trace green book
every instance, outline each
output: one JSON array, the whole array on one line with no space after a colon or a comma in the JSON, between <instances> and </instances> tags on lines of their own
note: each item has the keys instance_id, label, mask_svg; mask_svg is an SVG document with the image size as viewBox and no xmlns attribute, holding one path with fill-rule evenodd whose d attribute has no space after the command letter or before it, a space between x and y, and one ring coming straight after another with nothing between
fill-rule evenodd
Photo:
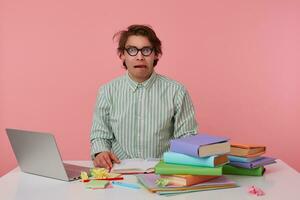
<instances>
[{"instance_id":1,"label":"green book","mask_svg":"<svg viewBox=\"0 0 300 200\"><path fill-rule=\"evenodd\" d=\"M239 175L252 176L262 176L264 174L265 170L266 169L262 166L257 168L248 169L250 168L244 168L232 166L227 164L223 166L223 174Z\"/></svg>"},{"instance_id":2,"label":"green book","mask_svg":"<svg viewBox=\"0 0 300 200\"><path fill-rule=\"evenodd\" d=\"M222 174L222 166L218 167L213 167L215 168L209 167L190 166L186 165L170 164L165 163L162 161L160 161L155 167L155 172L156 174L167 175L175 175L173 174L180 175L210 175L221 176Z\"/></svg>"}]
</instances>

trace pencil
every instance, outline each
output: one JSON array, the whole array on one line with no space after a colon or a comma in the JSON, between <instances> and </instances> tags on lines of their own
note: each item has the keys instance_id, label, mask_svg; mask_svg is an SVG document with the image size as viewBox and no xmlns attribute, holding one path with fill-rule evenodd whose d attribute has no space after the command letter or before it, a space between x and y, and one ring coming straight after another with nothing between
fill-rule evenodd
<instances>
[{"instance_id":1,"label":"pencil","mask_svg":"<svg viewBox=\"0 0 300 200\"><path fill-rule=\"evenodd\" d=\"M110 181L119 180L124 180L124 178L122 177L117 177L113 178L97 178L92 180L106 180Z\"/></svg>"}]
</instances>

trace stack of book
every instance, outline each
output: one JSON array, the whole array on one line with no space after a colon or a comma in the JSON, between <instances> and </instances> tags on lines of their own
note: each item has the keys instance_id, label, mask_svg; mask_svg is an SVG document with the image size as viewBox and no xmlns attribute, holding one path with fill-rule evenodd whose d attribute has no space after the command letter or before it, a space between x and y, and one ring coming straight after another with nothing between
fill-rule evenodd
<instances>
[{"instance_id":1,"label":"stack of book","mask_svg":"<svg viewBox=\"0 0 300 200\"><path fill-rule=\"evenodd\" d=\"M170 194L195 191L227 188L238 187L235 183L222 176L222 166L229 162L228 158L226 154L230 152L230 145L228 138L203 134L197 134L197 135L171 140L169 152L165 152L163 156L163 161L160 161L155 167L155 171L156 175L139 175L138 178L142 184L144 184L150 191L165 195ZM153 183L158 180L164 180L167 184L163 186L159 185Z\"/></svg>"},{"instance_id":2,"label":"stack of book","mask_svg":"<svg viewBox=\"0 0 300 200\"><path fill-rule=\"evenodd\" d=\"M224 166L223 169L223 173L226 174L242 175L255 176L261 176L264 174L265 170L265 165L271 164L276 162L274 158L263 156L262 156L266 151L266 147L261 145L257 145L235 144L231 144L231 148L229 157L230 163Z\"/></svg>"},{"instance_id":3,"label":"stack of book","mask_svg":"<svg viewBox=\"0 0 300 200\"><path fill-rule=\"evenodd\" d=\"M155 170L155 174L168 175L194 175L217 176L222 176L222 166L229 162L228 158L226 154L230 152L230 143L228 142L228 138L218 136L214 136L205 134L198 134L196 135L178 139L171 140L170 145L170 151L164 153L162 161L156 165Z\"/></svg>"}]
</instances>

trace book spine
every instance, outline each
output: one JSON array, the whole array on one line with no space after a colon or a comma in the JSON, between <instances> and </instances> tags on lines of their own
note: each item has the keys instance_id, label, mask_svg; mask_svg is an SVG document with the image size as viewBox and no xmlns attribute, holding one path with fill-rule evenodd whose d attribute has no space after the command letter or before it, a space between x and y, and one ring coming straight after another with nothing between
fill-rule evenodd
<instances>
[{"instance_id":1,"label":"book spine","mask_svg":"<svg viewBox=\"0 0 300 200\"><path fill-rule=\"evenodd\" d=\"M180 175L211 175L218 176L222 175L222 167L213 168L209 168L192 166L185 166L181 165L175 166L172 164L166 164L162 165L157 165L155 168L155 172L156 174L169 175L175 175L173 174Z\"/></svg>"},{"instance_id":2,"label":"book spine","mask_svg":"<svg viewBox=\"0 0 300 200\"><path fill-rule=\"evenodd\" d=\"M230 164L230 165L244 168L255 168L269 164L275 163L275 159L274 158L266 157L261 157L261 159L249 162L248 163L242 162L231 161Z\"/></svg>"},{"instance_id":3,"label":"book spine","mask_svg":"<svg viewBox=\"0 0 300 200\"><path fill-rule=\"evenodd\" d=\"M170 151L180 153L189 155L197 157L199 157L198 150L199 146L194 145L185 143L181 141L178 139L174 140L171 140L170 145Z\"/></svg>"},{"instance_id":4,"label":"book spine","mask_svg":"<svg viewBox=\"0 0 300 200\"><path fill-rule=\"evenodd\" d=\"M262 176L265 170L263 166L256 168L252 169L248 169L244 168L236 167L229 165L224 165L223 168L223 174L239 175L252 176Z\"/></svg>"},{"instance_id":5,"label":"book spine","mask_svg":"<svg viewBox=\"0 0 300 200\"><path fill-rule=\"evenodd\" d=\"M206 157L202 158L198 157L194 157L187 155L179 153L171 152L166 152L165 154L164 152L163 159L165 163L167 163L178 164L196 166L209 167L214 167L214 162L215 156Z\"/></svg>"},{"instance_id":6,"label":"book spine","mask_svg":"<svg viewBox=\"0 0 300 200\"><path fill-rule=\"evenodd\" d=\"M251 162L252 160L248 158L243 157L233 156L229 155L228 157L230 161L241 162Z\"/></svg>"},{"instance_id":7,"label":"book spine","mask_svg":"<svg viewBox=\"0 0 300 200\"><path fill-rule=\"evenodd\" d=\"M244 168L249 168L247 169L253 168L252 163L248 162L250 163L240 162L234 162L230 161L230 165L233 166Z\"/></svg>"}]
</instances>

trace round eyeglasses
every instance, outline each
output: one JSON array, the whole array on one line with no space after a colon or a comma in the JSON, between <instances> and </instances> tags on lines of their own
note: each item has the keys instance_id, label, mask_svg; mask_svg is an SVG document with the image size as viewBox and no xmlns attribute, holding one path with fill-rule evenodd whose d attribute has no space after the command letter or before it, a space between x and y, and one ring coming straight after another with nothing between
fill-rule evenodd
<instances>
[{"instance_id":1,"label":"round eyeglasses","mask_svg":"<svg viewBox=\"0 0 300 200\"><path fill-rule=\"evenodd\" d=\"M126 52L131 56L136 56L140 50L142 52L140 53L144 56L150 56L153 51L153 48L151 47L144 47L140 49L139 49L136 47L127 47L129 48L125 48Z\"/></svg>"}]
</instances>

